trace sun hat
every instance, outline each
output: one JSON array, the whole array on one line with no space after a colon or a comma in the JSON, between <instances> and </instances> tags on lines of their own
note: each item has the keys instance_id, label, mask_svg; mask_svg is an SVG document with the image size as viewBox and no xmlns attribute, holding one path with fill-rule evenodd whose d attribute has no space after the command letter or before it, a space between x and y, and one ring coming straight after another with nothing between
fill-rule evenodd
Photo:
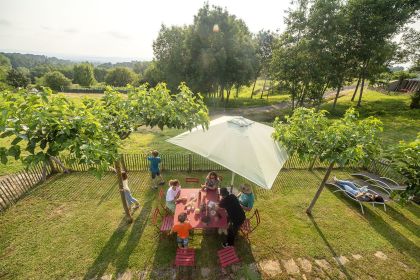
<instances>
[{"instance_id":1,"label":"sun hat","mask_svg":"<svg viewBox=\"0 0 420 280\"><path fill-rule=\"evenodd\" d=\"M244 184L240 186L240 188L243 193L247 193L248 194L252 193L252 187L251 189L250 185L246 184Z\"/></svg>"}]
</instances>

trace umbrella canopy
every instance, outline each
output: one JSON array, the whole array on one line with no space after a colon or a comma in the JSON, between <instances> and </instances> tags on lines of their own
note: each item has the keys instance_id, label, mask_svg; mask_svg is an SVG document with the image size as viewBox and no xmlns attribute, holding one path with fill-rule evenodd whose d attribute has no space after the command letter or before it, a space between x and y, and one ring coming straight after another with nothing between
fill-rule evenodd
<instances>
[{"instance_id":1,"label":"umbrella canopy","mask_svg":"<svg viewBox=\"0 0 420 280\"><path fill-rule=\"evenodd\" d=\"M170 143L183 147L225 167L235 173L238 174L260 186L266 189L270 189L278 173L287 159L287 153L271 136L274 130L272 127L238 116L224 116L210 122L209 130L204 130L200 127L196 127L192 131L183 133L167 140Z\"/></svg>"}]
</instances>

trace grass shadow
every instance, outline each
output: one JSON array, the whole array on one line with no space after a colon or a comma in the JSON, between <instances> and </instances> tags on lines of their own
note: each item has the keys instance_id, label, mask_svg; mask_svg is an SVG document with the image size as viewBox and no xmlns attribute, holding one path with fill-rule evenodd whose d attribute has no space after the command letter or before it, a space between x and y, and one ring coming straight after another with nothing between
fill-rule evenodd
<instances>
[{"instance_id":1,"label":"grass shadow","mask_svg":"<svg viewBox=\"0 0 420 280\"><path fill-rule=\"evenodd\" d=\"M321 238L324 242L327 247L330 251L334 258L337 260L338 256L339 257L335 250L332 246L315 220L312 216L309 216L310 221L311 221L315 228L317 232ZM347 278L348 279L352 279L352 278L347 270L342 263L341 263L337 261L340 270L344 273ZM333 276L329 275L327 275L331 278ZM328 274L328 273L324 271L324 272Z\"/></svg>"},{"instance_id":2,"label":"grass shadow","mask_svg":"<svg viewBox=\"0 0 420 280\"><path fill-rule=\"evenodd\" d=\"M404 236L385 221L381 216L376 213L365 204L364 207L364 218L376 232L382 236L396 249L401 252L405 252L418 261L420 260L420 250L419 246ZM337 193L333 193L337 198L344 202L347 206L352 207L350 206L356 203L351 204L349 200L344 198L341 194ZM362 215L361 211L359 215Z\"/></svg>"},{"instance_id":3,"label":"grass shadow","mask_svg":"<svg viewBox=\"0 0 420 280\"><path fill-rule=\"evenodd\" d=\"M127 223L124 217L103 248L87 271L83 278L84 279L101 278L107 269L110 263L115 263L116 269L116 275L125 271L128 267L128 263L130 256L136 248L141 237L148 222L148 218L151 212L153 200L151 199L144 203L139 214L132 224L127 224ZM130 228L131 230L124 247L120 250L119 248L122 242L125 238Z\"/></svg>"},{"instance_id":4,"label":"grass shadow","mask_svg":"<svg viewBox=\"0 0 420 280\"><path fill-rule=\"evenodd\" d=\"M151 209L152 209L153 199L150 199L144 203L141 210L139 214L132 224L131 231L128 237L128 239L124 247L120 250L118 255L116 257L116 275L125 271L128 267L129 258L132 253L137 246L147 225L149 221L148 219L150 215ZM150 189L149 192L153 192Z\"/></svg>"}]
</instances>

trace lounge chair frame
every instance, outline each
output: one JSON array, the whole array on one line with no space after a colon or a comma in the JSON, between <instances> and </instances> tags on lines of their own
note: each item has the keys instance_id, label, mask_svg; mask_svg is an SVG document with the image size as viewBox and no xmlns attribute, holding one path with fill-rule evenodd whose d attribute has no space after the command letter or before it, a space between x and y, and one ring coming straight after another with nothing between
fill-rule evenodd
<instances>
[{"instance_id":1,"label":"lounge chair frame","mask_svg":"<svg viewBox=\"0 0 420 280\"><path fill-rule=\"evenodd\" d=\"M388 190L388 193L394 191L403 191L407 188L405 186L401 186L399 183L392 179L387 177L378 177L376 178L371 175L367 173L355 173L351 175L357 178L360 178L369 183L374 185L376 187L384 188Z\"/></svg>"},{"instance_id":2,"label":"lounge chair frame","mask_svg":"<svg viewBox=\"0 0 420 280\"><path fill-rule=\"evenodd\" d=\"M333 182L328 182L327 185L333 186L337 188L337 190L333 191L333 193L340 192L342 192L348 197L352 200L356 202L360 205L361 211L364 216L364 212L363 203L372 204L373 208L376 205L383 205L384 209L385 212L386 210L385 198L384 202L368 201L364 201L357 198L346 191L340 186L337 184ZM365 186L368 188L368 192L369 192L376 195L381 195L368 187L370 186ZM389 196L389 192L385 189L379 186L376 186L380 188ZM357 183L352 182L359 190L361 189L360 185L356 184Z\"/></svg>"}]
</instances>

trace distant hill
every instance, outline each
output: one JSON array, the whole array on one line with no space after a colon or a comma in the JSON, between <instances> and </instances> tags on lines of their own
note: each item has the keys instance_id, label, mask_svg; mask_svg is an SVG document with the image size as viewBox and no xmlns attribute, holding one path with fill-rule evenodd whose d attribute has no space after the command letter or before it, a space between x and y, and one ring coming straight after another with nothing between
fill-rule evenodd
<instances>
[{"instance_id":1,"label":"distant hill","mask_svg":"<svg viewBox=\"0 0 420 280\"><path fill-rule=\"evenodd\" d=\"M76 63L68 60L59 59L55 57L48 57L44 55L25 54L15 53L0 53L2 54L10 59L11 64L13 68L21 67L25 67L29 69L33 68L40 65L63 66L72 65Z\"/></svg>"},{"instance_id":2,"label":"distant hill","mask_svg":"<svg viewBox=\"0 0 420 280\"><path fill-rule=\"evenodd\" d=\"M47 65L53 68L61 68L64 66L71 66L75 64L79 63L83 60L78 60L60 59L55 57L51 57L43 55L28 54L14 53L0 52L2 54L10 59L11 64L13 68L22 67L32 69L38 66L43 66ZM109 62L105 63L101 63L97 62L90 62L96 67L108 69L116 67L127 67L133 69L136 73L140 73L142 74L147 67L151 61L139 61L121 62L113 63ZM90 60L86 59L85 62Z\"/></svg>"}]
</instances>

